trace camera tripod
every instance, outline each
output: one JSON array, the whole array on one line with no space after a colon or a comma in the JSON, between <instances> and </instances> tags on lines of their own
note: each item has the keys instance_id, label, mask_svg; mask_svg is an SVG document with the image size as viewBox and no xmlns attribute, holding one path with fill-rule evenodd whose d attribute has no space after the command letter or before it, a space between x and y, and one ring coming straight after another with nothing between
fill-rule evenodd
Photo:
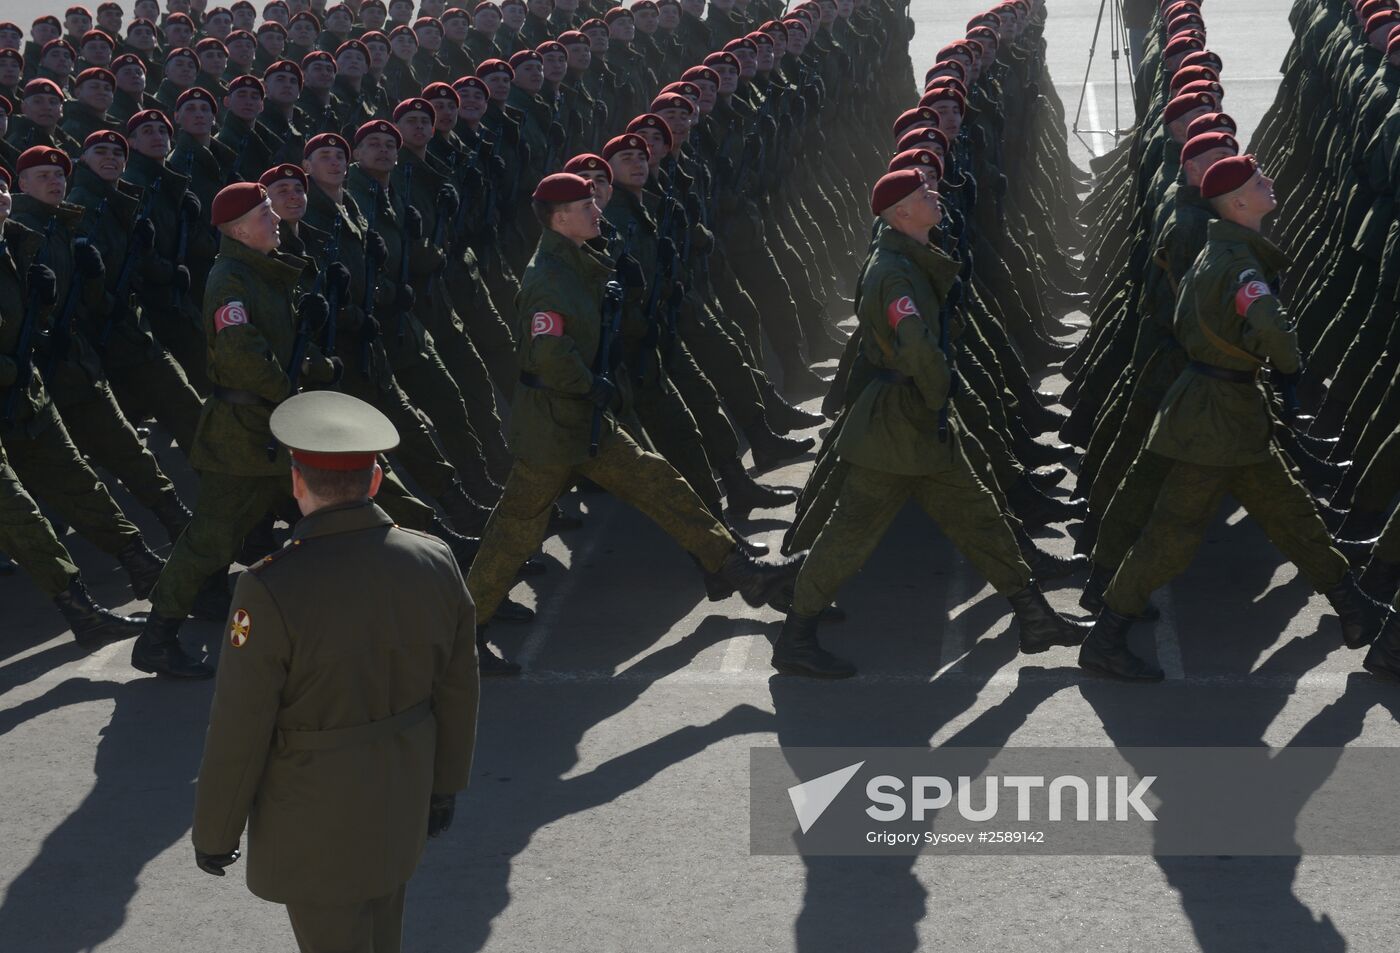
<instances>
[{"instance_id":1,"label":"camera tripod","mask_svg":"<svg viewBox=\"0 0 1400 953\"><path fill-rule=\"evenodd\" d=\"M1127 59L1125 83L1132 95L1132 75L1135 64L1125 54L1131 48L1123 12L1123 0L1101 0L1080 92L1078 105L1072 126L1072 132L1090 152L1094 151L1083 138L1087 135L1111 135L1116 143L1127 132L1120 127L1120 58ZM1113 72L1113 129L1090 129L1079 127L1089 87L1091 73L1105 19L1105 11L1108 15L1108 34Z\"/></svg>"}]
</instances>

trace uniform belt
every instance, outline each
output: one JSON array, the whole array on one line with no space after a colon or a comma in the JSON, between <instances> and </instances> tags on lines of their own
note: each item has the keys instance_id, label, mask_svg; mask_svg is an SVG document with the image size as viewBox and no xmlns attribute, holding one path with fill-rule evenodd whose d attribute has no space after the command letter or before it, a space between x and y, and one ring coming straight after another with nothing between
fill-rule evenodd
<instances>
[{"instance_id":1,"label":"uniform belt","mask_svg":"<svg viewBox=\"0 0 1400 953\"><path fill-rule=\"evenodd\" d=\"M912 377L896 370L885 368L879 368L876 373L877 379L884 382L894 384L907 384L912 382Z\"/></svg>"},{"instance_id":2,"label":"uniform belt","mask_svg":"<svg viewBox=\"0 0 1400 953\"><path fill-rule=\"evenodd\" d=\"M279 743L284 750L305 751L322 751L362 745L392 737L420 723L431 715L431 699L426 699L410 708L390 717L360 725L337 729L319 730L291 730L279 729Z\"/></svg>"},{"instance_id":3,"label":"uniform belt","mask_svg":"<svg viewBox=\"0 0 1400 953\"><path fill-rule=\"evenodd\" d=\"M228 403L247 406L274 407L274 402L265 399L254 393L249 391L212 385L212 395Z\"/></svg>"},{"instance_id":4,"label":"uniform belt","mask_svg":"<svg viewBox=\"0 0 1400 953\"><path fill-rule=\"evenodd\" d=\"M1247 371L1228 369L1193 360L1188 363L1189 369L1196 373L1216 379L1234 383L1251 384L1257 380L1258 374L1257 370Z\"/></svg>"},{"instance_id":5,"label":"uniform belt","mask_svg":"<svg viewBox=\"0 0 1400 953\"><path fill-rule=\"evenodd\" d=\"M522 371L519 376L519 382L529 388L545 392L552 396L564 399L587 400L587 395L581 394L574 394L558 390L550 387L537 375Z\"/></svg>"}]
</instances>

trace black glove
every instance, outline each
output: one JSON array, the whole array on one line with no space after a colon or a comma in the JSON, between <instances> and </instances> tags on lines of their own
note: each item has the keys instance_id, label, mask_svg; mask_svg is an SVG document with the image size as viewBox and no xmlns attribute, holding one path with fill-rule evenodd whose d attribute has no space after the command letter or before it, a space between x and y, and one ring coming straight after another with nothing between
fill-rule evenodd
<instances>
[{"instance_id":1,"label":"black glove","mask_svg":"<svg viewBox=\"0 0 1400 953\"><path fill-rule=\"evenodd\" d=\"M406 239L413 241L420 239L423 235L423 217L416 207L411 205L406 208L404 215L403 231Z\"/></svg>"},{"instance_id":2,"label":"black glove","mask_svg":"<svg viewBox=\"0 0 1400 953\"><path fill-rule=\"evenodd\" d=\"M366 253L370 259L378 265L382 265L388 258L387 246L383 238L375 231L368 231L365 239Z\"/></svg>"},{"instance_id":3,"label":"black glove","mask_svg":"<svg viewBox=\"0 0 1400 953\"><path fill-rule=\"evenodd\" d=\"M333 356L328 359L332 369L331 378L325 384L325 388L335 388L341 381L344 374L344 362L337 356Z\"/></svg>"},{"instance_id":4,"label":"black glove","mask_svg":"<svg viewBox=\"0 0 1400 953\"><path fill-rule=\"evenodd\" d=\"M700 199L697 191L693 190L688 192L685 198L685 208L691 222L701 222L703 217Z\"/></svg>"},{"instance_id":5,"label":"black glove","mask_svg":"<svg viewBox=\"0 0 1400 953\"><path fill-rule=\"evenodd\" d=\"M180 214L186 218L191 220L199 218L202 212L202 203L196 194L188 190L183 193L180 202Z\"/></svg>"},{"instance_id":6,"label":"black glove","mask_svg":"<svg viewBox=\"0 0 1400 953\"><path fill-rule=\"evenodd\" d=\"M348 267L340 262L335 262L327 266L325 274L325 285L328 297L333 296L338 300L343 301L350 287L351 277Z\"/></svg>"},{"instance_id":7,"label":"black glove","mask_svg":"<svg viewBox=\"0 0 1400 953\"><path fill-rule=\"evenodd\" d=\"M429 837L436 837L450 828L455 811L455 794L447 794L443 795L433 794L430 798L427 833Z\"/></svg>"},{"instance_id":8,"label":"black glove","mask_svg":"<svg viewBox=\"0 0 1400 953\"><path fill-rule=\"evenodd\" d=\"M45 264L35 263L29 266L27 273L27 282L30 292L35 295L40 307L49 307L55 303L57 294L56 274Z\"/></svg>"},{"instance_id":9,"label":"black glove","mask_svg":"<svg viewBox=\"0 0 1400 953\"><path fill-rule=\"evenodd\" d=\"M405 312L412 310L416 301L416 294L414 288L410 285L406 283L398 285L395 301L395 306L397 310Z\"/></svg>"},{"instance_id":10,"label":"black glove","mask_svg":"<svg viewBox=\"0 0 1400 953\"><path fill-rule=\"evenodd\" d=\"M307 327L310 334L315 335L323 328L329 316L329 307L326 298L319 294L306 294L301 300L298 306L298 318Z\"/></svg>"},{"instance_id":11,"label":"black glove","mask_svg":"<svg viewBox=\"0 0 1400 953\"><path fill-rule=\"evenodd\" d=\"M130 238L133 249L140 251L146 251L153 247L155 235L155 225L148 217L135 222L132 228Z\"/></svg>"},{"instance_id":12,"label":"black glove","mask_svg":"<svg viewBox=\"0 0 1400 953\"><path fill-rule=\"evenodd\" d=\"M674 262L676 253L676 248L672 239L668 237L663 237L657 240L657 260L659 264L664 263L668 265Z\"/></svg>"},{"instance_id":13,"label":"black glove","mask_svg":"<svg viewBox=\"0 0 1400 953\"><path fill-rule=\"evenodd\" d=\"M82 277L90 279L100 279L105 273L105 268L100 250L88 240L80 238L75 241L73 249L74 264L77 271Z\"/></svg>"},{"instance_id":14,"label":"black glove","mask_svg":"<svg viewBox=\"0 0 1400 953\"><path fill-rule=\"evenodd\" d=\"M239 859L241 853L237 848L228 853L220 854L209 854L195 849L197 867L208 874L221 877L225 876L225 868L231 865Z\"/></svg>"},{"instance_id":15,"label":"black glove","mask_svg":"<svg viewBox=\"0 0 1400 953\"><path fill-rule=\"evenodd\" d=\"M180 264L175 267L171 282L172 286L177 293L183 294L189 291L192 283L191 275L187 266Z\"/></svg>"},{"instance_id":16,"label":"black glove","mask_svg":"<svg viewBox=\"0 0 1400 953\"><path fill-rule=\"evenodd\" d=\"M456 213L460 200L458 190L450 184L444 184L438 191L435 199L437 208L438 214L448 218L452 217Z\"/></svg>"},{"instance_id":17,"label":"black glove","mask_svg":"<svg viewBox=\"0 0 1400 953\"><path fill-rule=\"evenodd\" d=\"M616 270L624 286L628 288L643 288L646 284L645 276L639 262L633 257L629 255L622 255L618 260Z\"/></svg>"},{"instance_id":18,"label":"black glove","mask_svg":"<svg viewBox=\"0 0 1400 953\"><path fill-rule=\"evenodd\" d=\"M566 131L563 125L557 122L551 122L547 131L547 139L549 146L557 152L563 149L566 142L567 136Z\"/></svg>"},{"instance_id":19,"label":"black glove","mask_svg":"<svg viewBox=\"0 0 1400 953\"><path fill-rule=\"evenodd\" d=\"M593 384L587 396L590 402L600 409L606 410L612 402L617 392L616 385L605 375L595 375Z\"/></svg>"}]
</instances>

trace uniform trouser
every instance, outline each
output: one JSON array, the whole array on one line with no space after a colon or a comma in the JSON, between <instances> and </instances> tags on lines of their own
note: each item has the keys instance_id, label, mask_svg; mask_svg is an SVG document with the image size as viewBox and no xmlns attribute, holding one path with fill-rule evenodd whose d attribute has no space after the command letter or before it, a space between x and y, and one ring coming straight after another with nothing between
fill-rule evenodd
<instances>
[{"instance_id":1,"label":"uniform trouser","mask_svg":"<svg viewBox=\"0 0 1400 953\"><path fill-rule=\"evenodd\" d=\"M113 474L144 507L153 507L166 495L174 492L174 486L161 469L154 455L143 445L134 428L122 412L111 390L105 381L94 384L94 393L84 400L58 408L73 442L84 455Z\"/></svg>"},{"instance_id":2,"label":"uniform trouser","mask_svg":"<svg viewBox=\"0 0 1400 953\"><path fill-rule=\"evenodd\" d=\"M464 324L467 335L482 359L495 386L508 398L512 393L519 371L514 338L502 316L480 269L473 265L468 267L450 267L446 274L449 291L456 310Z\"/></svg>"},{"instance_id":3,"label":"uniform trouser","mask_svg":"<svg viewBox=\"0 0 1400 953\"><path fill-rule=\"evenodd\" d=\"M177 362L185 374L188 382L199 395L208 395L211 385L207 376L207 343L203 332L195 319L181 309L171 308L147 308L145 312L156 338Z\"/></svg>"},{"instance_id":4,"label":"uniform trouser","mask_svg":"<svg viewBox=\"0 0 1400 953\"><path fill-rule=\"evenodd\" d=\"M34 580L46 596L53 597L65 591L71 580L79 576L78 568L33 499L26 491L0 448L0 550L11 556Z\"/></svg>"},{"instance_id":5,"label":"uniform trouser","mask_svg":"<svg viewBox=\"0 0 1400 953\"><path fill-rule=\"evenodd\" d=\"M697 365L712 382L728 410L744 430L765 425L764 405L755 380L738 346L702 303L688 299L681 311L679 327L681 336Z\"/></svg>"},{"instance_id":6,"label":"uniform trouser","mask_svg":"<svg viewBox=\"0 0 1400 953\"><path fill-rule=\"evenodd\" d=\"M197 595L211 575L227 568L234 560L245 536L265 517L291 496L290 471L278 475L248 476L201 470L199 491L192 519L178 538L150 598L153 614L163 618L183 620L193 605Z\"/></svg>"},{"instance_id":7,"label":"uniform trouser","mask_svg":"<svg viewBox=\"0 0 1400 953\"><path fill-rule=\"evenodd\" d=\"M1388 563L1400 563L1400 509L1396 509L1392 514L1376 543L1372 553L1373 558Z\"/></svg>"},{"instance_id":8,"label":"uniform trouser","mask_svg":"<svg viewBox=\"0 0 1400 953\"><path fill-rule=\"evenodd\" d=\"M400 953L406 887L406 883L396 891L383 897L345 904L326 904L290 903L285 906L301 953Z\"/></svg>"},{"instance_id":9,"label":"uniform trouser","mask_svg":"<svg viewBox=\"0 0 1400 953\"><path fill-rule=\"evenodd\" d=\"M1381 445L1377 453L1365 466L1352 497L1352 507L1363 512L1385 512L1400 489L1400 431L1394 431Z\"/></svg>"},{"instance_id":10,"label":"uniform trouser","mask_svg":"<svg viewBox=\"0 0 1400 953\"><path fill-rule=\"evenodd\" d=\"M978 480L960 446L955 453L953 466L948 471L916 476L885 473L850 463L833 514L814 542L796 582L792 608L798 615L813 616L829 605L844 582L864 564L905 502L912 496L962 553L983 573L1000 594L1021 590L1031 582L1031 572L1020 553L1013 534L989 489Z\"/></svg>"},{"instance_id":11,"label":"uniform trouser","mask_svg":"<svg viewBox=\"0 0 1400 953\"><path fill-rule=\"evenodd\" d=\"M712 467L701 440L696 421L681 395L670 381L662 380L638 388L634 401L634 410L656 450L687 482L717 519L723 519L722 496L714 477Z\"/></svg>"},{"instance_id":12,"label":"uniform trouser","mask_svg":"<svg viewBox=\"0 0 1400 953\"><path fill-rule=\"evenodd\" d=\"M429 326L434 347L458 387L472 427L481 443L490 469L498 477L510 466L510 457L503 434L491 378L484 361L464 331L452 324L442 322L441 326Z\"/></svg>"},{"instance_id":13,"label":"uniform trouser","mask_svg":"<svg viewBox=\"0 0 1400 953\"><path fill-rule=\"evenodd\" d=\"M105 368L108 381L126 417L133 421L153 417L169 432L186 456L191 452L203 402L174 358L164 350L144 363Z\"/></svg>"},{"instance_id":14,"label":"uniform trouser","mask_svg":"<svg viewBox=\"0 0 1400 953\"><path fill-rule=\"evenodd\" d=\"M1325 592L1337 585L1349 569L1345 557L1331 546L1331 537L1307 491L1293 479L1285 459L1275 447L1268 460L1236 467L1208 466L1169 459L1157 496L1141 533L1126 554L1105 593L1105 604L1116 613L1133 616L1142 613L1152 592L1188 568L1192 558L1226 494L1234 497L1317 591Z\"/></svg>"},{"instance_id":15,"label":"uniform trouser","mask_svg":"<svg viewBox=\"0 0 1400 953\"><path fill-rule=\"evenodd\" d=\"M30 488L68 525L106 553L114 555L131 543L142 538L138 528L128 520L99 477L84 461L60 419L55 416L52 423L31 437L21 428L4 435L4 444L14 471L25 485Z\"/></svg>"},{"instance_id":16,"label":"uniform trouser","mask_svg":"<svg viewBox=\"0 0 1400 953\"><path fill-rule=\"evenodd\" d=\"M482 625L489 621L512 585L520 567L542 542L554 500L579 477L586 477L647 516L700 561L707 571L717 571L736 544L731 534L713 516L696 493L663 457L644 451L623 432L614 429L604 437L597 456L574 464L539 464L517 459L484 531L479 552L466 579Z\"/></svg>"},{"instance_id":17,"label":"uniform trouser","mask_svg":"<svg viewBox=\"0 0 1400 953\"><path fill-rule=\"evenodd\" d=\"M422 418L395 379L386 387L354 370L346 373L340 386L344 392L372 404L387 416L398 431L401 442L392 454L425 493L436 498L448 492L457 480L457 472L439 450Z\"/></svg>"},{"instance_id":18,"label":"uniform trouser","mask_svg":"<svg viewBox=\"0 0 1400 953\"><path fill-rule=\"evenodd\" d=\"M396 371L395 378L414 406L426 413L431 420L448 461L454 466L470 495L477 501L489 506L496 500L497 492L487 471L482 445L474 431L459 390L434 348L429 347L426 357Z\"/></svg>"},{"instance_id":19,"label":"uniform trouser","mask_svg":"<svg viewBox=\"0 0 1400 953\"><path fill-rule=\"evenodd\" d=\"M724 410L714 384L700 369L684 343L678 341L667 365L667 378L680 394L698 427L702 443L709 459L716 464L739 459L739 448L737 436Z\"/></svg>"}]
</instances>

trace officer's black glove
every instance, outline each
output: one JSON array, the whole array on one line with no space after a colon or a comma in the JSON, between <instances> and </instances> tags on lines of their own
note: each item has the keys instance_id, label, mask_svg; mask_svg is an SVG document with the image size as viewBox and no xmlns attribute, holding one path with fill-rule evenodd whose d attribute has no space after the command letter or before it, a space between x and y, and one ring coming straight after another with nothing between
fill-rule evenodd
<instances>
[{"instance_id":1,"label":"officer's black glove","mask_svg":"<svg viewBox=\"0 0 1400 953\"><path fill-rule=\"evenodd\" d=\"M105 268L100 250L88 240L81 238L75 240L73 251L75 268L82 277L89 279L100 279L105 273Z\"/></svg>"},{"instance_id":2,"label":"officer's black glove","mask_svg":"<svg viewBox=\"0 0 1400 953\"><path fill-rule=\"evenodd\" d=\"M372 261L381 266L388 258L387 246L382 236L375 231L368 231L365 238L366 252Z\"/></svg>"},{"instance_id":3,"label":"officer's black glove","mask_svg":"<svg viewBox=\"0 0 1400 953\"><path fill-rule=\"evenodd\" d=\"M428 837L436 837L450 828L455 811L455 794L447 794L443 795L433 794L430 798L428 822Z\"/></svg>"},{"instance_id":4,"label":"officer's black glove","mask_svg":"<svg viewBox=\"0 0 1400 953\"><path fill-rule=\"evenodd\" d=\"M56 274L45 264L35 263L29 266L27 273L27 282L30 292L35 295L40 307L49 307L55 303L57 294Z\"/></svg>"},{"instance_id":5,"label":"officer's black glove","mask_svg":"<svg viewBox=\"0 0 1400 953\"><path fill-rule=\"evenodd\" d=\"M646 280L640 264L632 255L623 255L618 259L616 271L624 286L628 288L643 288L646 284Z\"/></svg>"},{"instance_id":6,"label":"officer's black glove","mask_svg":"<svg viewBox=\"0 0 1400 953\"><path fill-rule=\"evenodd\" d=\"M325 285L328 297L333 296L340 301L344 300L350 286L351 276L348 267L340 262L335 262L327 266Z\"/></svg>"},{"instance_id":7,"label":"officer's black glove","mask_svg":"<svg viewBox=\"0 0 1400 953\"><path fill-rule=\"evenodd\" d=\"M133 249L140 251L146 251L153 247L155 235L155 225L148 217L136 221L133 225L130 238Z\"/></svg>"},{"instance_id":8,"label":"officer's black glove","mask_svg":"<svg viewBox=\"0 0 1400 953\"><path fill-rule=\"evenodd\" d=\"M693 190L688 192L685 198L685 208L691 222L700 222L702 219L702 211L700 199L697 191Z\"/></svg>"},{"instance_id":9,"label":"officer's black glove","mask_svg":"<svg viewBox=\"0 0 1400 953\"><path fill-rule=\"evenodd\" d=\"M415 241L423 237L423 219L422 215L415 206L410 205L405 209L403 227L404 236L406 240Z\"/></svg>"},{"instance_id":10,"label":"officer's black glove","mask_svg":"<svg viewBox=\"0 0 1400 953\"><path fill-rule=\"evenodd\" d=\"M315 335L323 328L329 316L329 306L326 298L319 294L306 294L301 300L298 306L298 318L308 329L310 334Z\"/></svg>"},{"instance_id":11,"label":"officer's black glove","mask_svg":"<svg viewBox=\"0 0 1400 953\"><path fill-rule=\"evenodd\" d=\"M456 213L460 200L459 191L450 184L443 184L437 192L435 199L438 214L446 218L450 218Z\"/></svg>"},{"instance_id":12,"label":"officer's black glove","mask_svg":"<svg viewBox=\"0 0 1400 953\"><path fill-rule=\"evenodd\" d=\"M239 859L241 853L237 848L228 853L220 854L209 854L195 849L197 867L208 874L221 877L225 876L225 868L231 865Z\"/></svg>"},{"instance_id":13,"label":"officer's black glove","mask_svg":"<svg viewBox=\"0 0 1400 953\"><path fill-rule=\"evenodd\" d=\"M180 202L180 214L186 218L191 220L195 220L199 218L202 212L202 203L196 194L188 190L183 193Z\"/></svg>"},{"instance_id":14,"label":"officer's black glove","mask_svg":"<svg viewBox=\"0 0 1400 953\"><path fill-rule=\"evenodd\" d=\"M172 286L177 293L183 294L189 291L192 283L192 279L188 267L182 264L176 266L173 273L171 282Z\"/></svg>"},{"instance_id":15,"label":"officer's black glove","mask_svg":"<svg viewBox=\"0 0 1400 953\"><path fill-rule=\"evenodd\" d=\"M606 410L611 404L617 393L616 386L607 375L595 375L592 387L587 395L590 402L600 409Z\"/></svg>"},{"instance_id":16,"label":"officer's black glove","mask_svg":"<svg viewBox=\"0 0 1400 953\"><path fill-rule=\"evenodd\" d=\"M413 310L416 300L416 294L414 288L410 285L405 283L397 286L397 291L395 301L395 306L397 310L406 312Z\"/></svg>"}]
</instances>

